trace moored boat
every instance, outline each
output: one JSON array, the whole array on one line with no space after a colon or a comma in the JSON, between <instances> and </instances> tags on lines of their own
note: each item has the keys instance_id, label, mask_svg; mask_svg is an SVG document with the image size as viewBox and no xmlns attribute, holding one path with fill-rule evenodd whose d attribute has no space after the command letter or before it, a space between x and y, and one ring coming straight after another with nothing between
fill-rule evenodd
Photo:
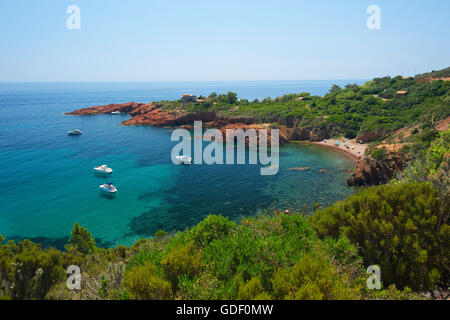
<instances>
[{"instance_id":1,"label":"moored boat","mask_svg":"<svg viewBox=\"0 0 450 320\"><path fill-rule=\"evenodd\" d=\"M77 129L73 130L66 132L69 134L67 135L77 136L82 134L81 130Z\"/></svg>"},{"instance_id":2,"label":"moored boat","mask_svg":"<svg viewBox=\"0 0 450 320\"><path fill-rule=\"evenodd\" d=\"M177 161L178 163L176 164L192 164L192 158L190 156L184 155L182 156L176 156Z\"/></svg>"},{"instance_id":3,"label":"moored boat","mask_svg":"<svg viewBox=\"0 0 450 320\"><path fill-rule=\"evenodd\" d=\"M94 168L94 171L97 173L102 173L109 174L113 172L113 170L106 165L100 165L102 166L98 166Z\"/></svg>"},{"instance_id":4,"label":"moored boat","mask_svg":"<svg viewBox=\"0 0 450 320\"><path fill-rule=\"evenodd\" d=\"M112 194L117 192L118 191L116 187L111 183L107 183L99 186L100 190L106 193L108 193Z\"/></svg>"}]
</instances>

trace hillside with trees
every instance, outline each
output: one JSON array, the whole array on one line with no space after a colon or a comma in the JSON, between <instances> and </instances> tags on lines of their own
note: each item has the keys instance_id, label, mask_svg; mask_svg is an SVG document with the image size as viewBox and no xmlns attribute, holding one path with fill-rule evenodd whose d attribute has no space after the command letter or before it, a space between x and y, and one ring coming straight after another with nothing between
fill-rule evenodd
<instances>
[{"instance_id":1,"label":"hillside with trees","mask_svg":"<svg viewBox=\"0 0 450 320\"><path fill-rule=\"evenodd\" d=\"M378 132L377 137L385 137L397 130L418 123L423 127L432 126L441 120L450 116L450 81L419 82L412 77L408 78L398 77L392 77L376 78L360 86L353 84L348 85L344 88L334 85L324 97L312 96L308 93L288 94L273 99L269 97L261 101L257 100L250 102L245 99L238 100L236 93L219 94L213 93L207 98L191 103L185 104L180 101L163 101L159 103L166 109L182 109L190 112L209 111L214 111L225 117L246 117L260 123L273 123L295 128L302 127L324 127L329 128L330 136L344 136L351 139L369 132Z\"/></svg>"}]
</instances>

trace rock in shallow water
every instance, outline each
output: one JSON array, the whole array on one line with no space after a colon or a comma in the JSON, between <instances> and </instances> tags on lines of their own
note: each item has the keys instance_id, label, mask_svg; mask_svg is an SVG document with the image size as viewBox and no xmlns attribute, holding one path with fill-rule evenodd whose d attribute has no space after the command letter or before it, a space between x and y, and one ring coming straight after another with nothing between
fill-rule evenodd
<instances>
[{"instance_id":1,"label":"rock in shallow water","mask_svg":"<svg viewBox=\"0 0 450 320\"><path fill-rule=\"evenodd\" d=\"M306 171L312 169L309 167L296 167L294 168L290 168L287 170L292 171Z\"/></svg>"}]
</instances>

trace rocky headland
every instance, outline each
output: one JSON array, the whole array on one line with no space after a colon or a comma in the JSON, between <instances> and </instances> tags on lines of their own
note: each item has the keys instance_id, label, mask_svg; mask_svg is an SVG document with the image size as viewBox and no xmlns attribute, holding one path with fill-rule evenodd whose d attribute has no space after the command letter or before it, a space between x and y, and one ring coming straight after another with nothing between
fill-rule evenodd
<instances>
[{"instance_id":1,"label":"rocky headland","mask_svg":"<svg viewBox=\"0 0 450 320\"><path fill-rule=\"evenodd\" d=\"M128 113L132 118L122 122L122 125L143 125L167 127L180 127L192 130L194 121L202 121L205 127L217 128L223 131L227 129L268 129L270 138L270 124L258 123L257 119L246 117L226 117L218 115L215 111L193 112L188 112L184 110L167 110L157 103L141 103L129 102L131 103L105 105L85 108L66 113L66 115L89 115L110 114L114 112ZM277 126L280 133L280 144L287 143L291 141L305 141L318 142L329 137L328 128L303 127L297 128L291 128L286 125L281 124Z\"/></svg>"},{"instance_id":2,"label":"rocky headland","mask_svg":"<svg viewBox=\"0 0 450 320\"><path fill-rule=\"evenodd\" d=\"M347 181L348 185L353 186L364 186L385 184L390 180L395 172L401 172L405 167L407 163L410 159L407 155L401 152L387 151L385 158L382 161L373 159L371 157L365 156L358 161L356 170L352 172L350 177Z\"/></svg>"}]
</instances>

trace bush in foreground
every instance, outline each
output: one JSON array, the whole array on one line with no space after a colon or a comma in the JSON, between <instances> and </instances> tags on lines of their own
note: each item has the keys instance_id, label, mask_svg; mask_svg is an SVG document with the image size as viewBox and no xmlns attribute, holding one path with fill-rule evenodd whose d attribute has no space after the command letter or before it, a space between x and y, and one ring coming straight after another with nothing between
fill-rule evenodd
<instances>
[{"instance_id":1,"label":"bush in foreground","mask_svg":"<svg viewBox=\"0 0 450 320\"><path fill-rule=\"evenodd\" d=\"M431 290L437 285L447 286L449 279L448 269L450 253L450 227L445 215L441 211L441 203L436 190L428 183L407 183L396 185L387 185L366 189L360 193L350 197L345 202L339 202L334 205L316 213L311 219L313 226L321 237L331 236L335 238L344 235L360 247L359 251L366 265L379 265L382 273L382 279L385 284L396 284L400 289L407 286L417 290Z\"/></svg>"},{"instance_id":2,"label":"bush in foreground","mask_svg":"<svg viewBox=\"0 0 450 320\"><path fill-rule=\"evenodd\" d=\"M360 297L361 283L358 279L363 275L363 269L355 247L345 238L324 241L320 240L302 215L292 215L278 214L274 216L265 215L245 219L238 225L221 216L210 216L190 230L177 233L158 254L151 254L152 249L143 249L144 255L138 253L130 262L131 267L127 272L134 272L151 263L154 275L161 275L170 283L174 298L191 299L356 299ZM132 296L136 296L134 287L126 285Z\"/></svg>"}]
</instances>

